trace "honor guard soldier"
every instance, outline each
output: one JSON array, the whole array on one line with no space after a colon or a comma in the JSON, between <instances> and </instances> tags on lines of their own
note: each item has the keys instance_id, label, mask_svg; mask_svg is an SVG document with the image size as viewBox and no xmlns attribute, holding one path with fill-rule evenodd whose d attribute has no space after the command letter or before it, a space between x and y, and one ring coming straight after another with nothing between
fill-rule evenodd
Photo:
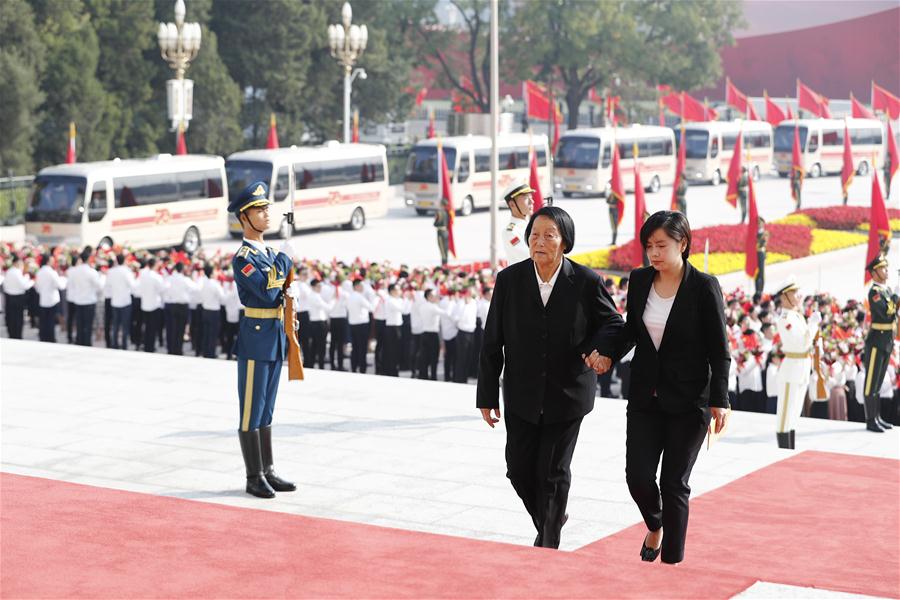
<instances>
[{"instance_id":1,"label":"honor guard soldier","mask_svg":"<svg viewBox=\"0 0 900 600\"><path fill-rule=\"evenodd\" d=\"M534 203L533 196L534 191L526 182L515 182L504 191L504 198L510 210L510 220L503 234L504 243L509 266L530 257L528 242L525 238L525 231L533 210Z\"/></svg>"},{"instance_id":2,"label":"honor guard soldier","mask_svg":"<svg viewBox=\"0 0 900 600\"><path fill-rule=\"evenodd\" d=\"M441 258L441 265L446 266L448 262L449 233L448 229L449 221L449 205L447 199L441 199L441 207L436 210L435 217L433 224L435 228L437 237L437 241Z\"/></svg>"},{"instance_id":3,"label":"honor guard soldier","mask_svg":"<svg viewBox=\"0 0 900 600\"><path fill-rule=\"evenodd\" d=\"M741 223L744 223L747 217L747 204L749 179L747 166L743 166L737 184L737 191L738 199L741 211Z\"/></svg>"},{"instance_id":4,"label":"honor guard soldier","mask_svg":"<svg viewBox=\"0 0 900 600\"><path fill-rule=\"evenodd\" d=\"M677 211L685 215L687 214L686 196L687 188L687 180L683 173L678 179L678 184L675 191L675 202Z\"/></svg>"},{"instance_id":5,"label":"honor guard soldier","mask_svg":"<svg viewBox=\"0 0 900 600\"><path fill-rule=\"evenodd\" d=\"M795 432L804 404L810 379L811 367L811 352L821 320L821 314L815 311L807 322L802 313L802 305L795 280L792 276L775 292L774 297L781 299L781 312L776 321L777 330L780 336L784 357L777 373L776 435L779 448L795 449Z\"/></svg>"},{"instance_id":6,"label":"honor guard soldier","mask_svg":"<svg viewBox=\"0 0 900 600\"><path fill-rule=\"evenodd\" d=\"M273 498L276 492L294 491L297 486L276 476L273 466L271 425L281 370L288 343L284 328L284 286L288 271L294 267L292 257L286 252L276 252L263 243L263 233L270 225L268 187L264 182L254 182L229 203L228 210L236 215L243 229L244 241L232 259L232 267L240 301L245 307L234 348L238 364L238 388L240 419L239 436L247 476L246 493L263 498Z\"/></svg>"},{"instance_id":7,"label":"honor guard soldier","mask_svg":"<svg viewBox=\"0 0 900 600\"><path fill-rule=\"evenodd\" d=\"M868 301L871 320L870 328L866 338L863 357L865 371L864 390L864 402L866 421L867 431L880 432L893 427L880 416L880 399L879 394L890 360L897 321L898 295L892 292L886 284L888 273L888 263L885 255L879 255L866 266L873 280L868 293Z\"/></svg>"}]
</instances>

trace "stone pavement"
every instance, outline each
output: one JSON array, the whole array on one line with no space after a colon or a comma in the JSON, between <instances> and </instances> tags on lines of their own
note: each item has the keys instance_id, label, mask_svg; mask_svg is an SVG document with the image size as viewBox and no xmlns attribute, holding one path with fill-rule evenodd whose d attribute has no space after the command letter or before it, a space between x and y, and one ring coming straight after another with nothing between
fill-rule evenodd
<instances>
[{"instance_id":1,"label":"stone pavement","mask_svg":"<svg viewBox=\"0 0 900 600\"><path fill-rule=\"evenodd\" d=\"M243 493L243 469L236 435L238 406L234 363L220 361L1 339L0 344L0 396L2 400L2 470L6 472L187 499L525 545L533 543L533 526L504 475L504 429L489 430L474 408L474 386L360 375L309 369L305 382L282 381L275 418L275 453L278 472L298 482L300 490L268 501L252 498ZM585 420L574 459L569 521L564 529L562 549L571 551L640 521L624 483L625 402L598 398L597 407ZM727 436L700 455L691 481L695 497L793 454L774 445L774 415L735 413ZM865 433L861 424L803 418L797 437L798 450L810 449L898 459L900 453L898 429L882 434Z\"/></svg>"}]
</instances>

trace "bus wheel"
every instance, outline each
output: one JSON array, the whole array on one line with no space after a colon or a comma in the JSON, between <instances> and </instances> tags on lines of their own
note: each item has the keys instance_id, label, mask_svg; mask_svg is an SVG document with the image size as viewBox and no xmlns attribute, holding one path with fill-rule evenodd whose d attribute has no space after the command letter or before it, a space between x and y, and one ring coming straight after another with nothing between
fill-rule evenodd
<instances>
[{"instance_id":1,"label":"bus wheel","mask_svg":"<svg viewBox=\"0 0 900 600\"><path fill-rule=\"evenodd\" d=\"M110 249L113 245L113 241L110 237L106 236L101 239L98 245L98 248L106 249Z\"/></svg>"},{"instance_id":2,"label":"bus wheel","mask_svg":"<svg viewBox=\"0 0 900 600\"><path fill-rule=\"evenodd\" d=\"M201 244L200 235L196 227L192 226L186 230L181 247L183 251L189 254L195 253L199 248Z\"/></svg>"},{"instance_id":3,"label":"bus wheel","mask_svg":"<svg viewBox=\"0 0 900 600\"><path fill-rule=\"evenodd\" d=\"M661 185L660 181L658 176L654 176L651 180L650 184L646 191L653 193L659 192Z\"/></svg>"},{"instance_id":4,"label":"bus wheel","mask_svg":"<svg viewBox=\"0 0 900 600\"><path fill-rule=\"evenodd\" d=\"M293 225L289 223L286 217L283 218L278 231L278 237L281 239L289 239L293 236L294 230Z\"/></svg>"},{"instance_id":5,"label":"bus wheel","mask_svg":"<svg viewBox=\"0 0 900 600\"><path fill-rule=\"evenodd\" d=\"M715 170L713 174L711 180L711 185L716 186L717 186L721 183L722 179L719 170Z\"/></svg>"},{"instance_id":6,"label":"bus wheel","mask_svg":"<svg viewBox=\"0 0 900 600\"><path fill-rule=\"evenodd\" d=\"M428 213L428 211L424 209L422 209L416 208L415 211L416 215L421 216L426 216Z\"/></svg>"},{"instance_id":7,"label":"bus wheel","mask_svg":"<svg viewBox=\"0 0 900 600\"><path fill-rule=\"evenodd\" d=\"M761 176L760 170L758 166L754 166L753 169L752 173L753 181L759 181Z\"/></svg>"},{"instance_id":8,"label":"bus wheel","mask_svg":"<svg viewBox=\"0 0 900 600\"><path fill-rule=\"evenodd\" d=\"M859 166L857 172L858 175L863 176L867 175L869 171L869 166L867 162L866 161L862 161Z\"/></svg>"},{"instance_id":9,"label":"bus wheel","mask_svg":"<svg viewBox=\"0 0 900 600\"><path fill-rule=\"evenodd\" d=\"M466 196L463 201L460 212L461 216L469 216L473 211L474 207L472 198L470 196Z\"/></svg>"},{"instance_id":10,"label":"bus wheel","mask_svg":"<svg viewBox=\"0 0 900 600\"><path fill-rule=\"evenodd\" d=\"M356 231L362 229L365 225L365 217L363 209L360 207L354 208L354 210L349 221L346 226L347 229Z\"/></svg>"},{"instance_id":11,"label":"bus wheel","mask_svg":"<svg viewBox=\"0 0 900 600\"><path fill-rule=\"evenodd\" d=\"M819 178L822 174L822 169L820 164L816 163L810 168L809 174L811 178Z\"/></svg>"}]
</instances>

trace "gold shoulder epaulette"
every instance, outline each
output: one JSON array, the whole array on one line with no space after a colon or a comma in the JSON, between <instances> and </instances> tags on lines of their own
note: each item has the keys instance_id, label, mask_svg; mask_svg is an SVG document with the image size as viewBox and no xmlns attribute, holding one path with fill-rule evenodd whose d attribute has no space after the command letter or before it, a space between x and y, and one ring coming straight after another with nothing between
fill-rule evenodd
<instances>
[{"instance_id":1,"label":"gold shoulder epaulette","mask_svg":"<svg viewBox=\"0 0 900 600\"><path fill-rule=\"evenodd\" d=\"M237 250L236 256L242 258L246 258L248 255L251 249L249 246L241 246L238 251Z\"/></svg>"}]
</instances>

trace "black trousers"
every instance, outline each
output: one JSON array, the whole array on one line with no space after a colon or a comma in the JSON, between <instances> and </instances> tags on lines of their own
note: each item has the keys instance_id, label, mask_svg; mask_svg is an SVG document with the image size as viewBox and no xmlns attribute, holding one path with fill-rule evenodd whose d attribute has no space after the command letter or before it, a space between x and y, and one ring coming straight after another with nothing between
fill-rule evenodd
<instances>
[{"instance_id":1,"label":"black trousers","mask_svg":"<svg viewBox=\"0 0 900 600\"><path fill-rule=\"evenodd\" d=\"M411 314L402 315L401 335L399 357L399 370L404 371L413 369L415 359L415 355L411 353L412 349Z\"/></svg>"},{"instance_id":2,"label":"black trousers","mask_svg":"<svg viewBox=\"0 0 900 600\"><path fill-rule=\"evenodd\" d=\"M315 368L317 364L319 369L324 369L325 365L327 326L327 321L310 321L308 324L310 339L310 355L309 366Z\"/></svg>"},{"instance_id":3,"label":"black trousers","mask_svg":"<svg viewBox=\"0 0 900 600\"><path fill-rule=\"evenodd\" d=\"M202 306L199 305L190 311L190 323L189 328L191 343L195 356L200 356L202 352L202 343L203 335L202 331L203 327L203 311Z\"/></svg>"},{"instance_id":4,"label":"black trousers","mask_svg":"<svg viewBox=\"0 0 900 600\"><path fill-rule=\"evenodd\" d=\"M436 332L424 332L419 336L418 355L418 378L423 379L437 380L437 366L439 358L440 344L439 334Z\"/></svg>"},{"instance_id":5,"label":"black trousers","mask_svg":"<svg viewBox=\"0 0 900 600\"><path fill-rule=\"evenodd\" d=\"M230 360L234 354L234 345L239 329L239 322L231 322L226 319L226 320L223 326L223 349L225 350L227 359Z\"/></svg>"},{"instance_id":6,"label":"black trousers","mask_svg":"<svg viewBox=\"0 0 900 600\"><path fill-rule=\"evenodd\" d=\"M217 358L217 347L219 339L220 325L220 310L211 310L203 309L203 315L202 344L204 358Z\"/></svg>"},{"instance_id":7,"label":"black trousers","mask_svg":"<svg viewBox=\"0 0 900 600\"><path fill-rule=\"evenodd\" d=\"M367 357L370 323L350 324L352 349L351 352L351 371L362 373L366 373L367 365Z\"/></svg>"},{"instance_id":8,"label":"black trousers","mask_svg":"<svg viewBox=\"0 0 900 600\"><path fill-rule=\"evenodd\" d=\"M453 381L457 383L467 383L468 379L470 354L474 340L474 332L468 332L460 330L455 338L456 344L455 350L456 358L454 364Z\"/></svg>"},{"instance_id":9,"label":"black trousers","mask_svg":"<svg viewBox=\"0 0 900 600\"><path fill-rule=\"evenodd\" d=\"M4 293L5 299L4 307L5 313L5 323L9 337L13 339L22 339L23 335L24 321L24 314L26 301L25 294L8 294Z\"/></svg>"},{"instance_id":10,"label":"black trousers","mask_svg":"<svg viewBox=\"0 0 900 600\"><path fill-rule=\"evenodd\" d=\"M452 339L448 340L444 340L444 381L454 381L454 377L456 358L456 336Z\"/></svg>"},{"instance_id":11,"label":"black trousers","mask_svg":"<svg viewBox=\"0 0 900 600\"><path fill-rule=\"evenodd\" d=\"M300 345L301 351L304 361L308 358L312 360L310 343L309 316L309 311L300 311L297 313L299 326L298 337L298 341Z\"/></svg>"},{"instance_id":12,"label":"black trousers","mask_svg":"<svg viewBox=\"0 0 900 600\"><path fill-rule=\"evenodd\" d=\"M707 432L709 421L709 409L696 409L680 414L665 413L656 405L644 410L627 409L626 467L626 481L631 495L639 509L649 530L654 531L663 526L662 561L675 564L683 559L688 522L690 489L689 477ZM658 487L655 475L662 455L662 465Z\"/></svg>"},{"instance_id":13,"label":"black trousers","mask_svg":"<svg viewBox=\"0 0 900 600\"><path fill-rule=\"evenodd\" d=\"M132 307L130 304L122 307L112 307L112 321L111 338L112 348L119 348L127 350L131 319Z\"/></svg>"},{"instance_id":14,"label":"black trousers","mask_svg":"<svg viewBox=\"0 0 900 600\"><path fill-rule=\"evenodd\" d=\"M417 378L419 367L421 361L420 356L422 333L411 333L411 336L409 350L410 354L409 359L409 367L411 372L410 377L413 378Z\"/></svg>"},{"instance_id":15,"label":"black trousers","mask_svg":"<svg viewBox=\"0 0 900 600\"><path fill-rule=\"evenodd\" d=\"M506 456L507 476L532 519L544 547L558 548L571 482L571 462L576 444L582 418L551 424L544 423L532 424L505 410L505 423L507 431Z\"/></svg>"},{"instance_id":16,"label":"black trousers","mask_svg":"<svg viewBox=\"0 0 900 600\"><path fill-rule=\"evenodd\" d=\"M59 313L59 302L51 307L39 307L39 339L43 342L56 342L56 332L57 316Z\"/></svg>"},{"instance_id":17,"label":"black trousers","mask_svg":"<svg viewBox=\"0 0 900 600\"><path fill-rule=\"evenodd\" d=\"M141 346L143 338L143 312L141 308L141 300L136 297L132 297L132 310L131 314L132 320L130 331L132 342L137 349Z\"/></svg>"},{"instance_id":18,"label":"black trousers","mask_svg":"<svg viewBox=\"0 0 900 600\"><path fill-rule=\"evenodd\" d=\"M344 347L347 342L346 338L348 321L347 317L339 317L330 319L330 331L329 362L332 370L344 370L344 360L345 358Z\"/></svg>"},{"instance_id":19,"label":"black trousers","mask_svg":"<svg viewBox=\"0 0 900 600\"><path fill-rule=\"evenodd\" d=\"M66 301L66 325L67 339L69 343L75 343L75 334L72 332L75 330L76 314L76 306L73 302Z\"/></svg>"},{"instance_id":20,"label":"black trousers","mask_svg":"<svg viewBox=\"0 0 900 600\"><path fill-rule=\"evenodd\" d=\"M151 311L142 311L143 322L144 326L143 335L144 352L155 352L157 339L162 326L161 317L161 311L157 310Z\"/></svg>"},{"instance_id":21,"label":"black trousers","mask_svg":"<svg viewBox=\"0 0 900 600\"><path fill-rule=\"evenodd\" d=\"M92 346L92 334L96 309L96 304L88 304L84 305L75 305L76 321L76 344L84 346Z\"/></svg>"},{"instance_id":22,"label":"black trousers","mask_svg":"<svg viewBox=\"0 0 900 600\"><path fill-rule=\"evenodd\" d=\"M384 343L384 349L382 355L382 374L395 377L399 375L399 366L401 347L402 331L402 326L385 326L383 332L382 338Z\"/></svg>"},{"instance_id":23,"label":"black trousers","mask_svg":"<svg viewBox=\"0 0 900 600\"><path fill-rule=\"evenodd\" d=\"M867 420L873 419L876 414L880 414L882 419L888 421L881 406L880 391L889 363L892 346L892 332L882 332L872 330L867 337L863 357L863 366L866 370L866 375L864 381L864 392Z\"/></svg>"},{"instance_id":24,"label":"black trousers","mask_svg":"<svg viewBox=\"0 0 900 600\"><path fill-rule=\"evenodd\" d=\"M168 311L169 326L167 329L168 342L167 347L170 354L179 355L183 355L184 333L188 318L189 306L185 303L173 303L167 305Z\"/></svg>"},{"instance_id":25,"label":"black trousers","mask_svg":"<svg viewBox=\"0 0 900 600\"><path fill-rule=\"evenodd\" d=\"M476 321L476 328L474 332L473 341L470 354L469 369L469 376L477 379L479 371L481 349L482 349L484 333L482 320L479 317Z\"/></svg>"},{"instance_id":26,"label":"black trousers","mask_svg":"<svg viewBox=\"0 0 900 600\"><path fill-rule=\"evenodd\" d=\"M384 346L384 341L383 337L385 326L385 319L375 319L375 337L376 343L374 355L375 369L375 374L384 374L383 360Z\"/></svg>"},{"instance_id":27,"label":"black trousers","mask_svg":"<svg viewBox=\"0 0 900 600\"><path fill-rule=\"evenodd\" d=\"M104 300L104 310L103 315L104 321L103 325L105 342L107 347L112 347L111 338L112 310L111 301L110 297Z\"/></svg>"}]
</instances>

